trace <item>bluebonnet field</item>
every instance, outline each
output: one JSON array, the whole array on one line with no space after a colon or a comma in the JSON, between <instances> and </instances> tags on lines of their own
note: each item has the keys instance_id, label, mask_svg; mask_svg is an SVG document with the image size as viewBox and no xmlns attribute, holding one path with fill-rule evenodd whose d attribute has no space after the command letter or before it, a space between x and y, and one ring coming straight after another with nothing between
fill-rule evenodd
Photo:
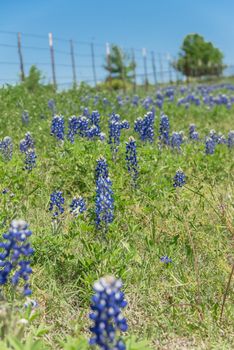
<instances>
[{"instance_id":1,"label":"bluebonnet field","mask_svg":"<svg viewBox=\"0 0 234 350\"><path fill-rule=\"evenodd\" d=\"M233 348L233 287L230 279L233 266L233 243L234 111L234 86L229 83L211 86L164 87L148 94L124 95L106 91L96 91L85 86L65 92L55 93L50 88L41 86L33 93L29 93L24 86L8 87L0 89L0 168L0 228L1 232L0 275L1 294L0 325L1 349L47 349L84 350L91 349L114 350L183 349L229 349Z\"/></svg>"}]
</instances>

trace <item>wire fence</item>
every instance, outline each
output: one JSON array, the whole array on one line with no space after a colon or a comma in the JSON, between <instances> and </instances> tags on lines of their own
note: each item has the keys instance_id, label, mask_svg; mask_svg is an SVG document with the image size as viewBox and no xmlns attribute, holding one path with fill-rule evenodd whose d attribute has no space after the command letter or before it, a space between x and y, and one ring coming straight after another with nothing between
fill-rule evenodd
<instances>
[{"instance_id":1,"label":"wire fence","mask_svg":"<svg viewBox=\"0 0 234 350\"><path fill-rule=\"evenodd\" d=\"M29 72L31 66L35 64L42 73L44 78L44 83L50 83L57 87L64 88L68 88L74 84L79 84L84 82L94 86L108 78L108 73L104 66L108 61L110 50L109 44L104 43L80 41L56 37L51 33L47 35L40 35L7 31L0 31L0 84L8 83L13 84L17 83L25 79ZM153 50L149 50L137 48L129 48L123 47L122 49L135 63L136 68L133 73L133 79L135 84L160 84L168 82L177 82L184 79L183 75L181 74L172 67L172 63L176 58L168 53L159 53ZM228 76L234 75L234 66L228 65L223 74Z\"/></svg>"}]
</instances>

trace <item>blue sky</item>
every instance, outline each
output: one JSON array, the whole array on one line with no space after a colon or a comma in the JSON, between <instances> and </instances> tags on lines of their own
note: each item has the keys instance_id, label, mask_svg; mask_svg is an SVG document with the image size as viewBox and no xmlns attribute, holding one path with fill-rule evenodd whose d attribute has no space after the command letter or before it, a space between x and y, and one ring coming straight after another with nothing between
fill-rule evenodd
<instances>
[{"instance_id":1,"label":"blue sky","mask_svg":"<svg viewBox=\"0 0 234 350\"><path fill-rule=\"evenodd\" d=\"M137 48L136 55L139 62L138 73L142 72L143 67L140 49L145 46L148 52L152 50L173 56L177 54L185 34L196 32L202 35L223 51L226 63L234 65L234 0L169 0L165 1L149 0L108 0L36 0L1 0L0 4L0 62L11 62L11 65L0 63L0 79L8 78L13 79L17 77L18 63L17 48L1 46L1 44L16 45L16 36L12 34L5 34L1 31L17 32L39 34L43 38L36 38L28 36L22 36L22 44L27 47L39 47L38 51L27 48L22 50L27 72L31 63L44 63L40 67L48 79L51 75L49 64L50 60L47 37L48 32L53 32L54 37L67 39L71 38L79 42L89 42L94 39L95 47L97 71L98 79L103 75L102 65L104 61L105 47L105 42L116 43L125 48ZM61 65L56 68L56 73L61 82L70 81L71 77L69 50L68 41L54 41L55 50L61 51L55 55L56 64ZM77 70L78 79L92 79L90 53L90 46L83 43L75 44ZM148 56L148 72L152 70L150 66L150 59ZM158 56L156 54L156 64L159 68ZM164 60L164 70L167 64ZM69 66L64 68L62 64Z\"/></svg>"}]
</instances>

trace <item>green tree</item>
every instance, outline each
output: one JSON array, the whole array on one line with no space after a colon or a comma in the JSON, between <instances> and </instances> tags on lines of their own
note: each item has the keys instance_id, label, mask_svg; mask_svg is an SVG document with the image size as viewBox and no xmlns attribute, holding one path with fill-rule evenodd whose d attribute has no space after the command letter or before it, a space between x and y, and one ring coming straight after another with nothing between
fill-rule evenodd
<instances>
[{"instance_id":1,"label":"green tree","mask_svg":"<svg viewBox=\"0 0 234 350\"><path fill-rule=\"evenodd\" d=\"M173 67L177 70L184 74L187 78L192 77L197 77L214 75L219 76L221 75L223 70L225 67L223 63L223 53L210 42L206 42L202 36L198 34L189 34L184 38L178 60L173 63Z\"/></svg>"},{"instance_id":2,"label":"green tree","mask_svg":"<svg viewBox=\"0 0 234 350\"><path fill-rule=\"evenodd\" d=\"M27 77L25 79L23 83L26 88L30 91L32 92L34 91L40 87L40 83L42 79L42 75L35 65L32 65L29 71L29 73Z\"/></svg>"},{"instance_id":3,"label":"green tree","mask_svg":"<svg viewBox=\"0 0 234 350\"><path fill-rule=\"evenodd\" d=\"M111 79L123 80L127 82L131 82L133 77L133 72L136 66L135 62L134 61L130 59L129 55L127 54L123 51L116 45L112 45L111 47L109 56L106 59L106 63L104 67L109 73L107 79L108 81L111 76Z\"/></svg>"}]
</instances>

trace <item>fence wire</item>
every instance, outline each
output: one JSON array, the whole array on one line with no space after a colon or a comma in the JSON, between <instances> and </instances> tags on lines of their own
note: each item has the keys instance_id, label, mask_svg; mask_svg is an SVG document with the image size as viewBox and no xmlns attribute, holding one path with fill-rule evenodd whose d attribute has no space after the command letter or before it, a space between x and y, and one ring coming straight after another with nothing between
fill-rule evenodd
<instances>
[{"instance_id":1,"label":"fence wire","mask_svg":"<svg viewBox=\"0 0 234 350\"><path fill-rule=\"evenodd\" d=\"M106 43L80 41L57 37L51 35L49 40L48 36L29 33L21 33L10 31L0 31L0 50L1 54L0 67L0 83L17 83L24 79L28 74L31 66L34 65L41 71L45 81L53 84L59 87L70 86L75 83L79 84L83 82L93 85L106 81L109 75L104 66L108 64L108 55ZM176 71L172 66L173 56L168 53L164 53L140 48L125 48L121 48L136 65L134 76L136 84L159 84L184 80L183 75ZM234 74L234 66L228 65L223 75L229 76Z\"/></svg>"}]
</instances>

